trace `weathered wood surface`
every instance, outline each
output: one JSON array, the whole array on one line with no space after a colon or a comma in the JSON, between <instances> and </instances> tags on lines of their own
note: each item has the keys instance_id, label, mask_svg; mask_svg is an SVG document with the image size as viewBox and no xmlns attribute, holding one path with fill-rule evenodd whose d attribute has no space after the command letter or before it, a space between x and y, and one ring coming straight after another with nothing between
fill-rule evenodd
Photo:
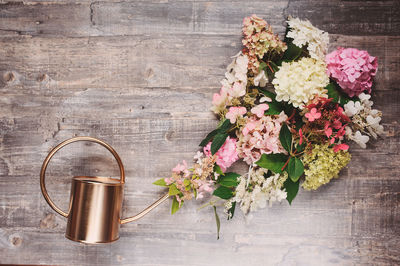
<instances>
[{"instance_id":1,"label":"weathered wood surface","mask_svg":"<svg viewBox=\"0 0 400 266\"><path fill-rule=\"evenodd\" d=\"M400 125L400 21L398 1L133 1L58 1L0 1L0 263L87 265L326 265L395 265L400 263L400 188L399 171ZM42 161L50 149L60 141L76 135L89 135L101 138L113 145L123 159L127 173L124 208L124 215L135 213L162 194L160 188L151 185L155 178L167 176L171 167L183 159L190 160L199 142L217 124L209 110L212 93L217 91L226 66L240 48L240 30L243 17L255 13L267 19L278 33L283 34L285 17L290 14L310 19L314 24L331 33L331 49L338 45L365 49L379 58L380 67L373 96L376 106L384 112L383 122L388 135L362 151L353 145L351 165L341 173L341 177L316 192L301 192L292 205L282 203L254 214L254 218L247 223L239 211L233 221L222 221L222 238L216 241L214 217L211 209L196 210L202 203L192 201L174 216L169 215L169 204L165 204L137 222L121 226L121 240L111 244L92 246L77 244L64 238L66 220L55 215L41 196L38 175ZM77 174L118 175L116 164L102 148L77 142L56 155L48 171L48 187L55 202L65 209L69 195L70 177Z\"/></svg>"}]
</instances>

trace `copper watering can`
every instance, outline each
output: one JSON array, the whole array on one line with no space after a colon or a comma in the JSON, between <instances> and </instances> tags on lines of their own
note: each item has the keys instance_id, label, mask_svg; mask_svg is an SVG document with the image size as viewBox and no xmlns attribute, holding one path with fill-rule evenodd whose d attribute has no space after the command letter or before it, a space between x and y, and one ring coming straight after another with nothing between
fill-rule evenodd
<instances>
[{"instance_id":1,"label":"copper watering can","mask_svg":"<svg viewBox=\"0 0 400 266\"><path fill-rule=\"evenodd\" d=\"M119 236L119 225L137 220L145 215L168 198L168 193L138 214L127 218L121 219L121 213L123 198L123 192L125 180L124 168L121 160L118 154L110 145L103 141L92 137L76 137L63 141L50 151L43 163L40 174L40 183L43 196L52 209L68 219L65 237L69 239L75 241L92 244L99 243L108 243L118 240ZM110 151L119 165L120 175L119 179L105 177L83 176L73 176L70 196L69 209L66 213L56 206L49 196L45 184L45 174L48 164L55 153L63 147L69 144L78 141L86 141L98 143Z\"/></svg>"}]
</instances>

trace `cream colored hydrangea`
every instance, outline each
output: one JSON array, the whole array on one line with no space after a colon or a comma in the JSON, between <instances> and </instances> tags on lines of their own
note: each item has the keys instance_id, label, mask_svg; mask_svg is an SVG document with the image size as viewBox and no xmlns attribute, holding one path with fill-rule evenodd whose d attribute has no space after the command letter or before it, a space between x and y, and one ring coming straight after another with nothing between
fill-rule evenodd
<instances>
[{"instance_id":1,"label":"cream colored hydrangea","mask_svg":"<svg viewBox=\"0 0 400 266\"><path fill-rule=\"evenodd\" d=\"M289 17L287 22L290 28L290 29L286 36L293 39L293 44L301 48L301 47L306 46L310 56L315 59L324 61L327 51L329 43L329 37L328 33L321 30L315 27L307 20L302 20L295 18Z\"/></svg>"},{"instance_id":2,"label":"cream colored hydrangea","mask_svg":"<svg viewBox=\"0 0 400 266\"><path fill-rule=\"evenodd\" d=\"M297 108L303 109L305 105L317 95L321 97L327 97L327 90L325 88L329 82L329 78L326 72L326 66L324 62L310 58L303 58L296 62L283 62L279 70L275 73L275 77L272 83L274 85L277 96L276 97L276 101L285 101L290 103Z\"/></svg>"},{"instance_id":3,"label":"cream colored hydrangea","mask_svg":"<svg viewBox=\"0 0 400 266\"><path fill-rule=\"evenodd\" d=\"M234 198L231 200L238 202L242 211L246 214L250 211L255 211L261 208L265 208L268 201L270 206L271 206L274 201L280 201L287 198L287 193L283 187L283 184L288 177L287 173L285 172L282 174L276 174L266 178L264 176L268 171L267 169L261 168L254 169L250 168L249 173L240 177L239 178L240 182L236 189L236 193ZM232 204L228 204L226 207L227 208Z\"/></svg>"},{"instance_id":4,"label":"cream colored hydrangea","mask_svg":"<svg viewBox=\"0 0 400 266\"><path fill-rule=\"evenodd\" d=\"M314 145L311 153L305 153L303 158L303 162L306 166L304 171L305 175L305 180L302 184L302 187L307 190L317 190L320 186L330 182L331 179L338 177L339 171L343 168L350 162L351 156L349 152L341 150L335 153L332 148L329 148L329 144L322 145Z\"/></svg>"}]
</instances>

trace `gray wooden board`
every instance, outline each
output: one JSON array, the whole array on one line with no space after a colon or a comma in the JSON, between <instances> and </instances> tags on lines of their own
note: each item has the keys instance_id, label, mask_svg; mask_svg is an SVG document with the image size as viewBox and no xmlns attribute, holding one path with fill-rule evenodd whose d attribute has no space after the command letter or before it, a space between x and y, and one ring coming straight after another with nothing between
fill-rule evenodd
<instances>
[{"instance_id":1,"label":"gray wooden board","mask_svg":"<svg viewBox=\"0 0 400 266\"><path fill-rule=\"evenodd\" d=\"M287 265L395 265L400 263L400 209L399 151L400 145L399 123L400 107L400 31L399 1L120 1L0 1L0 263L80 265ZM218 91L226 66L241 48L241 24L243 17L255 13L270 21L278 35L283 36L285 17L290 14L310 19L317 26L330 32L331 50L338 46L366 49L380 61L373 94L375 105L384 112L383 121L387 134L364 150L352 145L352 161L336 180L314 192L301 191L291 206L284 202L258 212L249 221L238 210L233 221L226 221L220 207L221 224L221 238L216 241L216 228L212 208L196 210L207 201L189 202L175 215L170 215L170 203L162 205L139 221L121 226L121 238L116 243L93 246L78 244L64 238L66 221L52 211L41 196L38 176L42 161L51 148L64 139L78 135L90 135L107 141L118 151L125 165L127 177L123 210L124 216L136 213L163 194L164 190L151 184L155 179L168 176L172 167L183 159L190 161L201 139L216 126L217 122L210 111L212 94ZM111 156L103 148L92 144L75 143L56 155L48 169L48 188L55 202L65 210L68 205L70 178L78 174L118 176L118 169ZM243 173L246 169L242 163L233 169Z\"/></svg>"}]
</instances>

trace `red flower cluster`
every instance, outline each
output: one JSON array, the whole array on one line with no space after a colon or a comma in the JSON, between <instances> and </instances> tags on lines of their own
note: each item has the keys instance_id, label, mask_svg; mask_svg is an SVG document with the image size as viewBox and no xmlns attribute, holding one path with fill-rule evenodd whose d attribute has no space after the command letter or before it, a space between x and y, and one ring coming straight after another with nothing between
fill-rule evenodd
<instances>
[{"instance_id":1,"label":"red flower cluster","mask_svg":"<svg viewBox=\"0 0 400 266\"><path fill-rule=\"evenodd\" d=\"M336 144L333 151L348 150L348 144L338 144L338 142L344 138L346 125L352 120L344 113L343 108L337 103L332 102L332 99L329 99L320 97L316 99L310 104L305 107L306 112L305 116L307 120L304 126L302 127L300 135L302 140L304 135L307 135L306 141L326 142L327 141L331 144Z\"/></svg>"}]
</instances>

